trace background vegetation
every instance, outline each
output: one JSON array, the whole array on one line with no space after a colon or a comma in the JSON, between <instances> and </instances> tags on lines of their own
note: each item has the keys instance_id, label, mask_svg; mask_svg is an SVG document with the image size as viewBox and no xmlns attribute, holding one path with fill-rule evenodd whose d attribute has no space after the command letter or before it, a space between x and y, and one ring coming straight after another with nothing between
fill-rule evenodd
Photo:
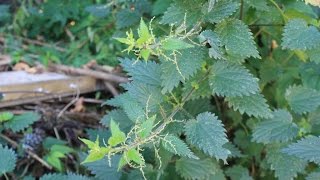
<instances>
[{"instance_id":1,"label":"background vegetation","mask_svg":"<svg viewBox=\"0 0 320 180\"><path fill-rule=\"evenodd\" d=\"M74 143L54 137L53 130L44 132L37 124L43 122L39 111L14 116L10 111L0 113L0 129L2 133L0 156L0 165L0 176L7 179L58 179L230 179L234 180L255 179L320 179L320 108L320 63L319 1L275 0L103 0L23 0L3 2L0 6L0 52L11 56L15 62L23 61L32 64L39 62L45 65L53 62L79 67L94 59L100 64L114 66L121 65L133 81L122 86L124 93L106 102L104 108L94 107L107 112L98 128L81 129L81 138ZM38 154L55 169L49 170L35 162L26 166L27 152L31 150ZM7 135L13 136L18 143L14 146L6 141Z\"/></svg>"}]
</instances>

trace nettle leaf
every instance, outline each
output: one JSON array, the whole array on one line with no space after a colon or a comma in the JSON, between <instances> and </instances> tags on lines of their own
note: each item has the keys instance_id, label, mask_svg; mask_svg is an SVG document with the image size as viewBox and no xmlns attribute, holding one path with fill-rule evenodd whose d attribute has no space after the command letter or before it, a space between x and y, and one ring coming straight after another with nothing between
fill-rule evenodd
<instances>
[{"instance_id":1,"label":"nettle leaf","mask_svg":"<svg viewBox=\"0 0 320 180\"><path fill-rule=\"evenodd\" d=\"M28 112L23 114L14 116L11 120L4 123L4 127L7 129L11 129L14 132L18 132L22 130L23 130L31 125L35 122L39 120L41 117L38 113L32 112Z\"/></svg>"},{"instance_id":2,"label":"nettle leaf","mask_svg":"<svg viewBox=\"0 0 320 180\"><path fill-rule=\"evenodd\" d=\"M225 172L227 176L228 176L232 179L230 180L252 180L252 178L249 174L249 173L248 169L245 168L241 166L237 165L236 165L232 167L227 169Z\"/></svg>"},{"instance_id":3,"label":"nettle leaf","mask_svg":"<svg viewBox=\"0 0 320 180\"><path fill-rule=\"evenodd\" d=\"M253 76L246 68L238 64L232 63L225 61L220 60L213 65L211 69L211 73L209 77L209 82L212 92L220 96L224 96L231 97L240 96L254 94L259 91L258 79Z\"/></svg>"},{"instance_id":4,"label":"nettle leaf","mask_svg":"<svg viewBox=\"0 0 320 180\"><path fill-rule=\"evenodd\" d=\"M315 64L320 64L320 46L319 46L317 47L316 47L312 49L306 51L306 53L309 57L310 61L317 63Z\"/></svg>"},{"instance_id":5,"label":"nettle leaf","mask_svg":"<svg viewBox=\"0 0 320 180\"><path fill-rule=\"evenodd\" d=\"M138 150L134 149L130 149L126 152L125 153L126 158L129 162L132 161L140 165L144 165L145 164L142 154L140 154Z\"/></svg>"},{"instance_id":6,"label":"nettle leaf","mask_svg":"<svg viewBox=\"0 0 320 180\"><path fill-rule=\"evenodd\" d=\"M153 61L134 61L126 58L124 59L120 59L121 64L124 69L134 82L137 82L155 86L161 86L161 69L160 65Z\"/></svg>"},{"instance_id":7,"label":"nettle leaf","mask_svg":"<svg viewBox=\"0 0 320 180\"><path fill-rule=\"evenodd\" d=\"M228 20L222 22L218 24L216 30L215 28L215 32L220 36L222 42L225 46L227 53L233 56L238 56L238 58L247 58L249 57L260 58L260 56L256 46L251 32L247 25L245 25L242 21L238 20Z\"/></svg>"},{"instance_id":8,"label":"nettle leaf","mask_svg":"<svg viewBox=\"0 0 320 180\"><path fill-rule=\"evenodd\" d=\"M0 115L0 123L3 122L11 120L14 116L14 114L10 112L1 112Z\"/></svg>"},{"instance_id":9,"label":"nettle leaf","mask_svg":"<svg viewBox=\"0 0 320 180\"><path fill-rule=\"evenodd\" d=\"M122 173L117 169L120 158L119 154L111 157L111 165L110 167L107 159L104 159L90 163L87 163L83 165L88 168L91 172L91 173L95 175L95 179L96 178L100 180L112 179L113 180L119 180L121 176Z\"/></svg>"},{"instance_id":10,"label":"nettle leaf","mask_svg":"<svg viewBox=\"0 0 320 180\"><path fill-rule=\"evenodd\" d=\"M252 7L260 11L268 11L269 8L268 7L267 1L263 0L245 0L245 3L251 7Z\"/></svg>"},{"instance_id":11,"label":"nettle leaf","mask_svg":"<svg viewBox=\"0 0 320 180\"><path fill-rule=\"evenodd\" d=\"M133 97L127 92L119 95L110 100L108 100L106 104L116 107L121 107L130 119L131 121L135 122L140 120L144 118L144 113L145 113L144 109L139 102L136 101L139 100Z\"/></svg>"},{"instance_id":12,"label":"nettle leaf","mask_svg":"<svg viewBox=\"0 0 320 180\"><path fill-rule=\"evenodd\" d=\"M222 146L224 147L230 151L231 153L228 157L228 158L239 157L244 157L244 156L241 152L239 148L234 145L233 143L229 142L224 145Z\"/></svg>"},{"instance_id":13,"label":"nettle leaf","mask_svg":"<svg viewBox=\"0 0 320 180\"><path fill-rule=\"evenodd\" d=\"M284 28L284 31L282 41L282 46L284 49L297 50L305 50L314 48L320 45L320 33L315 26L308 26L308 24L302 19L293 19L288 22Z\"/></svg>"},{"instance_id":14,"label":"nettle leaf","mask_svg":"<svg viewBox=\"0 0 320 180\"><path fill-rule=\"evenodd\" d=\"M206 98L211 96L212 95L212 91L210 89L209 82L206 78L204 81L204 77L206 76L207 71L200 70L192 77L187 81L184 84L183 91L183 95L186 96L194 87L194 92L191 94L190 99L194 99L193 100L201 98Z\"/></svg>"},{"instance_id":15,"label":"nettle leaf","mask_svg":"<svg viewBox=\"0 0 320 180\"><path fill-rule=\"evenodd\" d=\"M209 49L209 57L211 58L220 59L224 59L223 55L224 53L222 49L222 44L220 39L216 33L210 30L204 30L206 31L202 31L199 36L198 36L201 43L207 42L211 47Z\"/></svg>"},{"instance_id":16,"label":"nettle leaf","mask_svg":"<svg viewBox=\"0 0 320 180\"><path fill-rule=\"evenodd\" d=\"M211 11L205 15L205 20L211 23L218 23L230 16L238 9L240 4L231 0L218 0L214 5Z\"/></svg>"},{"instance_id":17,"label":"nettle leaf","mask_svg":"<svg viewBox=\"0 0 320 180\"><path fill-rule=\"evenodd\" d=\"M0 146L0 162L3 162L1 163L0 164L0 176L4 174L5 173L10 172L14 170L16 165L17 157L16 153L11 149L7 147Z\"/></svg>"},{"instance_id":18,"label":"nettle leaf","mask_svg":"<svg viewBox=\"0 0 320 180\"><path fill-rule=\"evenodd\" d=\"M199 179L207 179L213 172L213 168L215 167L214 163L212 163L210 159L206 159L200 160L186 158L182 158L176 161L176 171L179 175L185 179L190 179L194 180Z\"/></svg>"},{"instance_id":19,"label":"nettle leaf","mask_svg":"<svg viewBox=\"0 0 320 180\"><path fill-rule=\"evenodd\" d=\"M150 135L150 134L152 131L155 119L156 119L156 116L154 116L146 120L140 125L141 129L138 134L141 138L145 138Z\"/></svg>"},{"instance_id":20,"label":"nettle leaf","mask_svg":"<svg viewBox=\"0 0 320 180\"><path fill-rule=\"evenodd\" d=\"M180 39L176 38L167 38L169 39L165 39L161 44L162 49L167 50L173 50L186 49L194 47L194 45L188 43Z\"/></svg>"},{"instance_id":21,"label":"nettle leaf","mask_svg":"<svg viewBox=\"0 0 320 180\"><path fill-rule=\"evenodd\" d=\"M134 124L132 120L129 119L129 118L123 110L119 109L116 109L109 112L101 119L100 123L106 127L110 127L109 126L112 118L116 123L118 123L122 130L124 130L124 132L129 132L131 128Z\"/></svg>"},{"instance_id":22,"label":"nettle leaf","mask_svg":"<svg viewBox=\"0 0 320 180\"><path fill-rule=\"evenodd\" d=\"M122 29L123 28L128 27L139 22L141 16L140 15L137 11L132 11L128 9L124 9L120 11L116 14L116 26L118 29Z\"/></svg>"},{"instance_id":23,"label":"nettle leaf","mask_svg":"<svg viewBox=\"0 0 320 180\"><path fill-rule=\"evenodd\" d=\"M310 173L306 178L306 180L319 180L320 178L320 172L312 172L314 173Z\"/></svg>"},{"instance_id":24,"label":"nettle leaf","mask_svg":"<svg viewBox=\"0 0 320 180\"><path fill-rule=\"evenodd\" d=\"M179 1L175 3L172 3L162 17L161 21L159 22L162 24L174 25L176 26L180 25L184 23L188 26L192 26L198 22L201 18L203 14L202 13L201 14L202 4L196 1L190 1L192 2L184 1ZM193 4L192 8L191 9L189 5L182 4L184 3L188 3Z\"/></svg>"},{"instance_id":25,"label":"nettle leaf","mask_svg":"<svg viewBox=\"0 0 320 180\"><path fill-rule=\"evenodd\" d=\"M131 97L134 97L140 103L142 107L148 107L148 111L151 111L157 109L158 106L164 101L164 97L161 92L161 88L159 87L147 85L145 83L131 82L123 85L122 86L127 90Z\"/></svg>"},{"instance_id":26,"label":"nettle leaf","mask_svg":"<svg viewBox=\"0 0 320 180\"><path fill-rule=\"evenodd\" d=\"M284 153L298 157L302 159L310 161L310 162L314 162L320 165L320 137L313 136L309 136L305 138L298 141L298 142L290 144L290 145L282 150Z\"/></svg>"},{"instance_id":27,"label":"nettle leaf","mask_svg":"<svg viewBox=\"0 0 320 180\"><path fill-rule=\"evenodd\" d=\"M162 145L164 148L165 149L170 152L176 154L180 156L185 157L196 159L198 159L198 157L194 155L194 154L185 143L181 139L174 135L169 134L165 136L162 141Z\"/></svg>"},{"instance_id":28,"label":"nettle leaf","mask_svg":"<svg viewBox=\"0 0 320 180\"><path fill-rule=\"evenodd\" d=\"M187 136L187 140L193 145L204 151L207 154L218 159L222 159L225 163L228 156L231 152L227 149L222 146L228 142L226 131L223 126L221 122L215 115L208 112L198 114L196 120L192 120L188 121L185 127L186 134Z\"/></svg>"},{"instance_id":29,"label":"nettle leaf","mask_svg":"<svg viewBox=\"0 0 320 180\"><path fill-rule=\"evenodd\" d=\"M268 118L272 116L271 111L268 104L266 103L266 99L264 98L262 94L258 93L256 94L252 94L248 96L228 97L227 96L226 100L228 103L229 107L231 107L235 110L237 110L242 114L246 113L247 115L257 117L264 118Z\"/></svg>"},{"instance_id":30,"label":"nettle leaf","mask_svg":"<svg viewBox=\"0 0 320 180\"><path fill-rule=\"evenodd\" d=\"M88 180L91 178L78 174L71 173L65 174L54 173L52 174L46 174L41 177L40 180L58 180L56 179L63 180Z\"/></svg>"},{"instance_id":31,"label":"nettle leaf","mask_svg":"<svg viewBox=\"0 0 320 180\"><path fill-rule=\"evenodd\" d=\"M111 11L110 12L110 7L106 6L107 5L103 5L97 4L99 5L92 5L85 7L85 11L86 11L95 16L101 18L103 18L109 15Z\"/></svg>"},{"instance_id":32,"label":"nettle leaf","mask_svg":"<svg viewBox=\"0 0 320 180\"><path fill-rule=\"evenodd\" d=\"M111 146L115 146L121 143L125 142L126 138L125 132L124 134L120 129L118 124L117 124L112 120L111 119L110 126L112 136L109 138L108 143Z\"/></svg>"},{"instance_id":33,"label":"nettle leaf","mask_svg":"<svg viewBox=\"0 0 320 180\"><path fill-rule=\"evenodd\" d=\"M79 139L88 146L89 150L90 148L89 154L86 159L82 162L82 164L84 163L93 162L104 158L104 157L110 150L110 148L108 147L100 147L99 144L99 137L98 135L95 142L93 142L91 141L86 139L80 138ZM63 152L60 150L55 150L56 151L63 153L70 153L68 152ZM54 150L55 149L51 149L53 152ZM56 146L55 144L53 147Z\"/></svg>"},{"instance_id":34,"label":"nettle leaf","mask_svg":"<svg viewBox=\"0 0 320 180\"><path fill-rule=\"evenodd\" d=\"M266 157L267 161L271 166L270 168L275 171L275 176L282 180L291 180L296 177L297 177L297 173L303 173L305 168L307 164L307 162L296 157L285 154L281 152L281 146L277 145L274 145L267 149L267 155ZM290 167L287 166L289 165Z\"/></svg>"},{"instance_id":35,"label":"nettle leaf","mask_svg":"<svg viewBox=\"0 0 320 180\"><path fill-rule=\"evenodd\" d=\"M292 117L290 113L288 111L280 109L281 110L275 110L273 113L273 118L267 119L264 120L257 125L254 130L253 135L253 141L254 141L267 144L267 143L280 142L286 142L294 138L298 135L299 129L297 125L293 122L292 121Z\"/></svg>"},{"instance_id":36,"label":"nettle leaf","mask_svg":"<svg viewBox=\"0 0 320 180\"><path fill-rule=\"evenodd\" d=\"M201 68L202 63L205 57L205 53L206 53L205 49L200 47L196 47L198 48L192 48L180 50L179 51L176 55L176 60L175 58L171 56L172 60L161 60L163 61L161 65L162 72L161 76L162 84L163 89L162 90L163 93L172 91L174 87L178 86L180 82L185 82L185 80L189 79L192 75L196 73L197 70Z\"/></svg>"},{"instance_id":37,"label":"nettle leaf","mask_svg":"<svg viewBox=\"0 0 320 180\"><path fill-rule=\"evenodd\" d=\"M314 63L309 62L311 63L307 63L302 66L301 65L300 71L301 79L304 87L311 88L320 91L320 65L317 65Z\"/></svg>"},{"instance_id":38,"label":"nettle leaf","mask_svg":"<svg viewBox=\"0 0 320 180\"><path fill-rule=\"evenodd\" d=\"M141 45L145 43L151 39L152 38L153 38L149 31L148 27L145 23L141 17L140 24L138 31L139 37L136 42L138 44L136 45Z\"/></svg>"},{"instance_id":39,"label":"nettle leaf","mask_svg":"<svg viewBox=\"0 0 320 180\"><path fill-rule=\"evenodd\" d=\"M288 102L290 106L293 111L299 114L301 114L313 111L317 109L320 105L320 93L317 91L313 89L304 87L302 86L291 86L286 90L285 97Z\"/></svg>"}]
</instances>

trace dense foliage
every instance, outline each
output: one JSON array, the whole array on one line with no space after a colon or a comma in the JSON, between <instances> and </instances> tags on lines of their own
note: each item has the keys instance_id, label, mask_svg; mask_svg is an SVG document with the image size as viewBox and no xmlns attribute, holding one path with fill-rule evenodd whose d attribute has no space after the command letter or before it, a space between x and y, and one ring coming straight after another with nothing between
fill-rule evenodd
<instances>
[{"instance_id":1,"label":"dense foliage","mask_svg":"<svg viewBox=\"0 0 320 180\"><path fill-rule=\"evenodd\" d=\"M116 64L115 60L118 56L120 64L130 77L131 81L121 85L125 91L120 95L106 101L104 105L114 107L100 122L107 130L97 130L87 138L79 138L90 149L86 155L77 150L84 166L90 171L85 176L73 174L47 174L40 179L62 178L67 179L88 179L92 174L97 179L256 179L320 179L320 62L319 1L313 0L300 1L294 0L159 0L155 1L139 0L123 0L94 3L87 1L62 0L60 4L49 0L38 4L31 1L24 1L14 9L15 13L10 15L8 6L0 6L0 9L7 9L8 13L1 11L0 22L5 25L1 30L8 40L5 52L11 54L19 60L32 61L40 60L44 63L51 61L68 64L80 65L93 58L104 64ZM37 119L36 114L25 114L20 116L32 116L23 122L8 113L3 113L0 117L4 129L15 131L23 130ZM14 49L19 46L20 37L35 38L44 38L48 41L63 41L58 44L64 47L62 54L55 45ZM63 145L59 148L52 145L46 160L56 165L57 171L64 171L59 158L76 151ZM16 158L15 151L3 145L0 149L0 160L13 162L7 166L0 165L0 174L13 171Z\"/></svg>"}]
</instances>

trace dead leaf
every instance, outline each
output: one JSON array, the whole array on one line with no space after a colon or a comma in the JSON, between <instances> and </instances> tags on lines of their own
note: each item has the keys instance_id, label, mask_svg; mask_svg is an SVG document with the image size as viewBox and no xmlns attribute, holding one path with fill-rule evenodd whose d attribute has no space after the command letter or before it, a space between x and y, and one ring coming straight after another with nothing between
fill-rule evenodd
<instances>
[{"instance_id":1,"label":"dead leaf","mask_svg":"<svg viewBox=\"0 0 320 180\"><path fill-rule=\"evenodd\" d=\"M275 49L279 47L279 46L276 40L272 40L271 47L273 49Z\"/></svg>"},{"instance_id":2,"label":"dead leaf","mask_svg":"<svg viewBox=\"0 0 320 180\"><path fill-rule=\"evenodd\" d=\"M75 106L72 110L71 108L71 112L84 112L85 110L84 102L84 98L82 97L80 97L77 101L74 106Z\"/></svg>"},{"instance_id":3,"label":"dead leaf","mask_svg":"<svg viewBox=\"0 0 320 180\"><path fill-rule=\"evenodd\" d=\"M26 72L31 74L35 74L39 73L39 71L37 67L33 67L25 70Z\"/></svg>"},{"instance_id":4,"label":"dead leaf","mask_svg":"<svg viewBox=\"0 0 320 180\"><path fill-rule=\"evenodd\" d=\"M94 60L91 60L87 63L84 65L83 64L83 68L87 69L91 69L93 66L97 65L97 64L96 60L92 59Z\"/></svg>"},{"instance_id":5,"label":"dead leaf","mask_svg":"<svg viewBox=\"0 0 320 180\"><path fill-rule=\"evenodd\" d=\"M13 71L26 71L31 68L30 67L27 63L24 62L20 62L16 64L15 64L13 68Z\"/></svg>"}]
</instances>

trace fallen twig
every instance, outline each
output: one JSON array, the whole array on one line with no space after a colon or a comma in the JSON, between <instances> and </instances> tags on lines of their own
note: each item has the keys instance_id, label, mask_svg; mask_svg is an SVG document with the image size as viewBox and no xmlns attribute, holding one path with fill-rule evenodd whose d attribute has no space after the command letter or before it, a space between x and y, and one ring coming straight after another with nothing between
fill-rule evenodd
<instances>
[{"instance_id":1,"label":"fallen twig","mask_svg":"<svg viewBox=\"0 0 320 180\"><path fill-rule=\"evenodd\" d=\"M115 96L119 95L119 93L115 87L110 83L106 81L104 83L107 89L111 92L113 96Z\"/></svg>"},{"instance_id":2,"label":"fallen twig","mask_svg":"<svg viewBox=\"0 0 320 180\"><path fill-rule=\"evenodd\" d=\"M114 74L101 72L97 71L89 70L90 69L85 69L70 67L63 65L52 64L48 66L50 67L49 68L67 73L73 74L84 75L90 76L95 78L118 83L124 83L129 81L128 78L119 76Z\"/></svg>"}]
</instances>

